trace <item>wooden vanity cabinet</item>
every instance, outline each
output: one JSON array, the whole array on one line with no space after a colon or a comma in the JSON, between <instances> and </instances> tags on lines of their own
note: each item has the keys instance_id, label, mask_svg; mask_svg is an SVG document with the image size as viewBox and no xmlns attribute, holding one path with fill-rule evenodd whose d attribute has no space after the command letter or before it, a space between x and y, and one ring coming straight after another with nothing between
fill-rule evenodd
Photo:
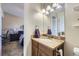
<instances>
[{"instance_id":1,"label":"wooden vanity cabinet","mask_svg":"<svg viewBox=\"0 0 79 59\"><path fill-rule=\"evenodd\" d=\"M38 57L39 56L47 56L47 54L43 53L44 52L39 49Z\"/></svg>"},{"instance_id":2,"label":"wooden vanity cabinet","mask_svg":"<svg viewBox=\"0 0 79 59\"><path fill-rule=\"evenodd\" d=\"M53 51L49 48L33 40L32 41L32 56L52 56L53 55Z\"/></svg>"},{"instance_id":3,"label":"wooden vanity cabinet","mask_svg":"<svg viewBox=\"0 0 79 59\"><path fill-rule=\"evenodd\" d=\"M38 43L36 41L32 40L32 56L37 56L38 54Z\"/></svg>"},{"instance_id":4,"label":"wooden vanity cabinet","mask_svg":"<svg viewBox=\"0 0 79 59\"><path fill-rule=\"evenodd\" d=\"M63 48L63 44L57 47L56 49L49 48L48 46L46 46L34 40L32 40L32 56L58 56L56 55L57 52L56 49L60 49L60 48L65 49ZM63 52L63 55L64 55L64 52ZM63 50L64 51L64 50Z\"/></svg>"},{"instance_id":5,"label":"wooden vanity cabinet","mask_svg":"<svg viewBox=\"0 0 79 59\"><path fill-rule=\"evenodd\" d=\"M44 45L39 43L39 46L38 55L39 53L46 56L52 56L53 55L53 51L51 49ZM39 56L40 56L40 55L39 54Z\"/></svg>"}]
</instances>

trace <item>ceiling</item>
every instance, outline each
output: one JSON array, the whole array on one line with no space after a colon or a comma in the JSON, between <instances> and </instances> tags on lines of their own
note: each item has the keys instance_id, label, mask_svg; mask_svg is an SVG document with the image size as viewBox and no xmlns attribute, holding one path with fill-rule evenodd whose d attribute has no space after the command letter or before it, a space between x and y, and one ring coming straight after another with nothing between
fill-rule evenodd
<instances>
[{"instance_id":1,"label":"ceiling","mask_svg":"<svg viewBox=\"0 0 79 59\"><path fill-rule=\"evenodd\" d=\"M3 12L5 12L15 16L23 17L24 15L24 4L22 3L2 3L2 6L1 4Z\"/></svg>"},{"instance_id":2,"label":"ceiling","mask_svg":"<svg viewBox=\"0 0 79 59\"><path fill-rule=\"evenodd\" d=\"M24 3L2 3L2 8L3 12L9 13L9 14L21 17L24 17ZM43 3L38 5L40 5L40 9L42 4L42 8L46 8L48 4L49 5L50 5L51 7L52 3ZM58 12L63 11L64 11L64 4L63 3L61 4L63 8L59 10L57 10ZM37 5L39 4L36 5L36 3L33 8L35 8L35 6L37 6L36 9L39 9Z\"/></svg>"}]
</instances>

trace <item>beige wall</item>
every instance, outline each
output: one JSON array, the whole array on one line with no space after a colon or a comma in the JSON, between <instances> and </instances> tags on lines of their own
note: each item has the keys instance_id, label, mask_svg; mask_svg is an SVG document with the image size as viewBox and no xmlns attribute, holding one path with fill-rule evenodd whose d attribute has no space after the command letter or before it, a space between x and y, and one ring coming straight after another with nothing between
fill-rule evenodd
<instances>
[{"instance_id":1,"label":"beige wall","mask_svg":"<svg viewBox=\"0 0 79 59\"><path fill-rule=\"evenodd\" d=\"M38 25L41 33L43 32L43 15L39 12L41 12L41 4L24 4L24 10L25 8L24 12L25 13L24 16L25 21L24 19L25 24L24 22L25 26L25 42L24 40L25 47L24 51L26 52L24 52L25 54L26 55L31 55L31 35L33 34L35 27L35 25ZM47 30L47 25L49 24L49 20L47 16L44 16L45 22L45 27L44 31L46 34Z\"/></svg>"},{"instance_id":2,"label":"beige wall","mask_svg":"<svg viewBox=\"0 0 79 59\"><path fill-rule=\"evenodd\" d=\"M65 51L64 49L65 55L65 56L69 56L73 55L73 48L75 47L79 47L79 27L75 27L71 26L78 22L77 20L79 17L79 12L74 11L73 9L75 6L79 6L79 4L66 4L65 7L65 35L66 39L65 40L65 46L64 47ZM25 13L24 16L25 21L24 19L25 30L24 28L25 32L25 39L24 43L25 45L24 52L25 50L24 55L31 55L31 35L33 34L34 28L35 25L38 24L41 32L43 31L43 29L42 24L43 26L42 20L42 16L39 15L42 15L36 12L39 12L35 10L37 9L41 10L39 9L41 8L39 4L24 4L25 11L23 12ZM46 22L47 26L49 24L48 19L46 16L46 20L47 24ZM35 14L36 13L37 13L35 17L37 18L34 18L31 16ZM30 13L34 12L33 13L33 14Z\"/></svg>"},{"instance_id":3,"label":"beige wall","mask_svg":"<svg viewBox=\"0 0 79 59\"><path fill-rule=\"evenodd\" d=\"M66 4L65 7L65 33L66 37L64 49L65 49L65 54L66 56L70 56L73 55L73 48L75 47L79 47L79 27L74 27L71 25L77 24L75 23L79 23L79 21L77 20L79 17L79 11L74 11L73 8L77 6L79 6L79 4L75 3L77 4L73 3L75 4Z\"/></svg>"},{"instance_id":4,"label":"beige wall","mask_svg":"<svg viewBox=\"0 0 79 59\"><path fill-rule=\"evenodd\" d=\"M10 15L12 14L4 13L3 26L3 31L5 31L5 32L10 28L15 28L13 29L18 28L19 28L21 24L22 26L24 23L24 19L16 16Z\"/></svg>"}]
</instances>

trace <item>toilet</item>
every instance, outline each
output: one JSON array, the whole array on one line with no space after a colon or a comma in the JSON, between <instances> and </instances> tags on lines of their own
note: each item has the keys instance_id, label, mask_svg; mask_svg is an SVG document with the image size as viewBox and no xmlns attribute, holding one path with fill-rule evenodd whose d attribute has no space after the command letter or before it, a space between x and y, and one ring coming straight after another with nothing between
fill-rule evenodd
<instances>
[{"instance_id":1,"label":"toilet","mask_svg":"<svg viewBox=\"0 0 79 59\"><path fill-rule=\"evenodd\" d=\"M73 50L73 55L75 56L79 56L79 48L75 47Z\"/></svg>"}]
</instances>

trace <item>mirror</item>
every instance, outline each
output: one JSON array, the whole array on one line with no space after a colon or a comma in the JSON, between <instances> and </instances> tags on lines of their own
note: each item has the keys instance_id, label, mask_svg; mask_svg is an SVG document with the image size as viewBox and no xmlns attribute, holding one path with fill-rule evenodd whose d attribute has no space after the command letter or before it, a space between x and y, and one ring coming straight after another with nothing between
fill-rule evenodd
<instances>
[{"instance_id":1,"label":"mirror","mask_svg":"<svg viewBox=\"0 0 79 59\"><path fill-rule=\"evenodd\" d=\"M47 29L51 29L51 30L49 34L57 36L59 36L63 35L64 37L64 5L65 7L64 3L43 3L42 5L43 19L43 30L44 30L43 34L46 34L44 33L48 34L46 33L46 29L49 30ZM47 16L48 19L46 19Z\"/></svg>"},{"instance_id":2,"label":"mirror","mask_svg":"<svg viewBox=\"0 0 79 59\"><path fill-rule=\"evenodd\" d=\"M31 12L34 17L34 19L32 16L32 21L34 30L35 30L35 26L38 26L40 32L40 36L42 34L46 34L47 36L47 34L51 36L51 35L54 36L64 36L64 8L65 4L63 3L42 3L38 4L33 4L34 7L30 7L33 9L29 9L33 11Z\"/></svg>"}]
</instances>

